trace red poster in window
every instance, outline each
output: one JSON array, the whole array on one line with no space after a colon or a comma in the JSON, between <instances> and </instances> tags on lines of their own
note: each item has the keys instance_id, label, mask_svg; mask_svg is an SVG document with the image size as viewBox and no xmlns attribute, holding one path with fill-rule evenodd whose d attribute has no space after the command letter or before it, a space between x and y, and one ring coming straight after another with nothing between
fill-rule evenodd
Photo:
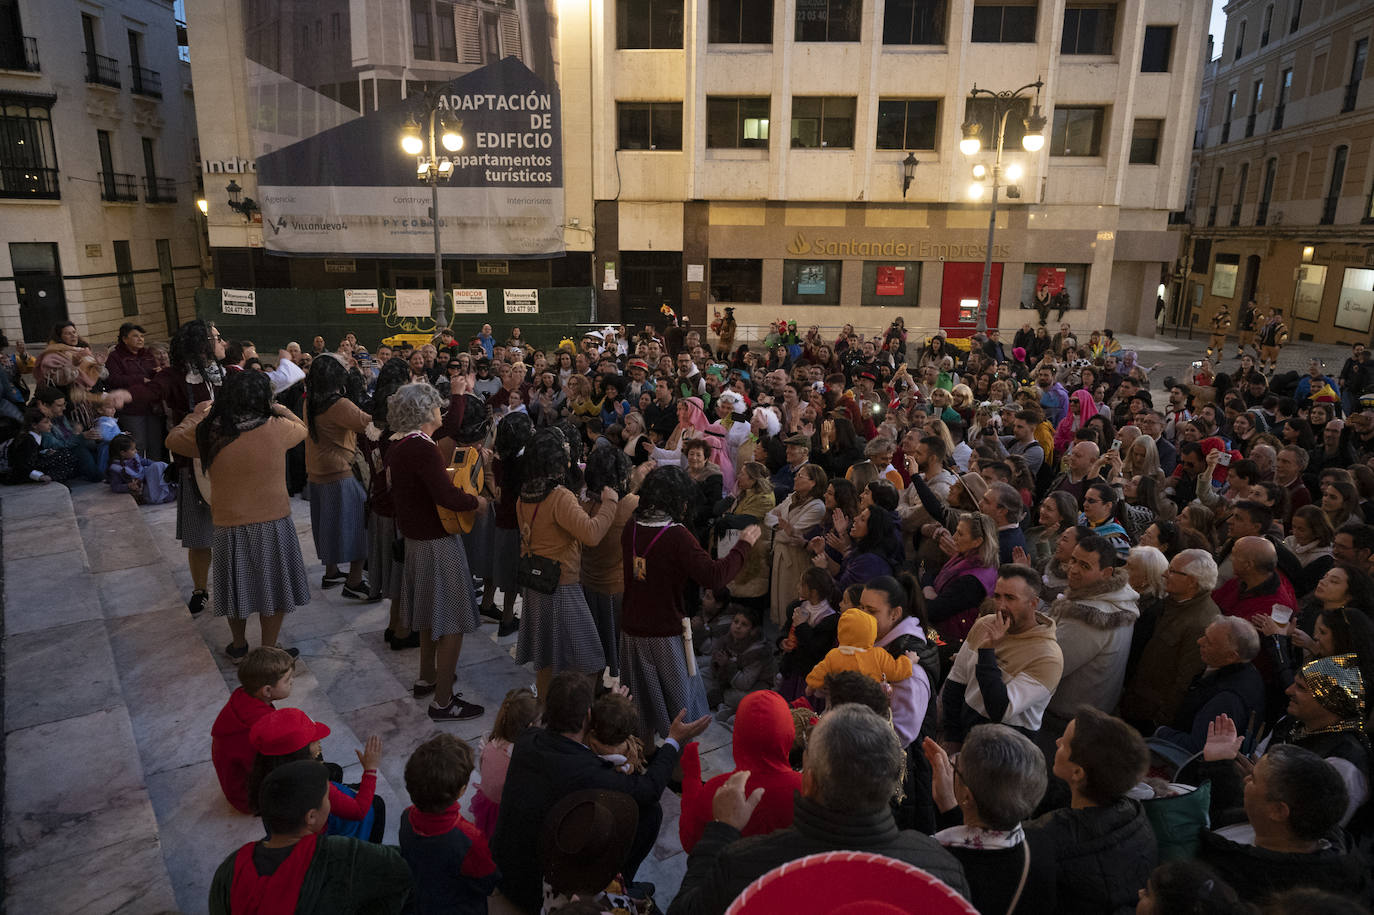
<instances>
[{"instance_id":1,"label":"red poster in window","mask_svg":"<svg viewBox=\"0 0 1374 915\"><path fill-rule=\"evenodd\" d=\"M1037 293L1043 288L1048 286L1048 295L1053 296L1063 290L1065 283L1066 269L1061 267L1041 267L1037 273L1036 289Z\"/></svg>"},{"instance_id":2,"label":"red poster in window","mask_svg":"<svg viewBox=\"0 0 1374 915\"><path fill-rule=\"evenodd\" d=\"M899 296L904 294L905 280L905 267L897 266L879 266L877 269L876 290L877 295Z\"/></svg>"}]
</instances>

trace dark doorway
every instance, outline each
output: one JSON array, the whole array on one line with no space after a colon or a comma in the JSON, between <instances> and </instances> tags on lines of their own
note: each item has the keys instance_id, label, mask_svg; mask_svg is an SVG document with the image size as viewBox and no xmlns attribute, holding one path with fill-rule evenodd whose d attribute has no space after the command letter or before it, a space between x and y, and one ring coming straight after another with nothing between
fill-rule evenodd
<instances>
[{"instance_id":1,"label":"dark doorway","mask_svg":"<svg viewBox=\"0 0 1374 915\"><path fill-rule=\"evenodd\" d=\"M652 251L646 252L620 251L622 275L621 287L622 321L628 327L638 328L651 323L661 330L667 326L667 317L661 313L661 306L666 304L680 315L682 291L682 253L674 251Z\"/></svg>"},{"instance_id":2,"label":"dark doorway","mask_svg":"<svg viewBox=\"0 0 1374 915\"><path fill-rule=\"evenodd\" d=\"M68 314L56 243L10 243L9 248L20 309L21 328L24 340L31 342L47 341L56 325L67 320Z\"/></svg>"},{"instance_id":3,"label":"dark doorway","mask_svg":"<svg viewBox=\"0 0 1374 915\"><path fill-rule=\"evenodd\" d=\"M1241 303L1247 303L1255 296L1261 259L1259 255L1250 255L1246 259L1242 290Z\"/></svg>"}]
</instances>

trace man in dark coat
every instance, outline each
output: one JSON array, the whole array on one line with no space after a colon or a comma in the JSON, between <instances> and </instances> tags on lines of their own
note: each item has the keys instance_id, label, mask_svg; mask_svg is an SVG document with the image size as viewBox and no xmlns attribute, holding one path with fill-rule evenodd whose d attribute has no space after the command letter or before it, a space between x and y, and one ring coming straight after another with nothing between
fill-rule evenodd
<instances>
[{"instance_id":1,"label":"man in dark coat","mask_svg":"<svg viewBox=\"0 0 1374 915\"><path fill-rule=\"evenodd\" d=\"M708 716L688 724L681 713L671 726L668 739L654 755L644 774L624 774L586 745L594 688L592 679L577 672L564 672L552 679L545 702L544 728L531 728L514 745L503 792L503 798L491 850L503 877L500 887L503 894L525 912L538 912L542 902L542 875L535 850L548 813L565 796L584 789L597 789L628 794L639 806L638 829L621 872L628 882L651 850L664 817L659 800L679 758L681 747L702 733L711 720Z\"/></svg>"},{"instance_id":2,"label":"man in dark coat","mask_svg":"<svg viewBox=\"0 0 1374 915\"><path fill-rule=\"evenodd\" d=\"M751 882L778 866L812 854L841 850L871 852L898 859L925 870L968 898L969 890L961 865L949 852L924 833L898 830L888 803L900 784L906 766L903 751L892 727L868 707L844 703L828 713L812 733L807 750L802 789L795 801L793 826L764 836L739 837L763 794L745 795L746 773L737 773L716 794L713 807L714 818L691 853L683 882L668 915L722 914Z\"/></svg>"}]
</instances>

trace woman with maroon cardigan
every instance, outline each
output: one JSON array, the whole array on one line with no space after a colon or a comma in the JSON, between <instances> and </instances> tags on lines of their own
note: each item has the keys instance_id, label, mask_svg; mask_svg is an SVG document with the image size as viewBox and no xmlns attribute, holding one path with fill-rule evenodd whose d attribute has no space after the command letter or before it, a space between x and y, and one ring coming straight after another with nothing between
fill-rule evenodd
<instances>
[{"instance_id":1,"label":"woman with maroon cardigan","mask_svg":"<svg viewBox=\"0 0 1374 915\"><path fill-rule=\"evenodd\" d=\"M689 675L683 638L684 590L688 579L703 588L722 589L739 574L762 530L757 524L745 528L735 546L722 558L714 561L683 524L693 493L693 482L680 467L668 466L651 470L640 489L638 510L621 535L625 584L621 624L620 657L622 682L638 704L644 736L654 731L666 737L676 715L686 709L686 720L695 720L710 712L700 678Z\"/></svg>"},{"instance_id":2,"label":"woman with maroon cardigan","mask_svg":"<svg viewBox=\"0 0 1374 915\"><path fill-rule=\"evenodd\" d=\"M161 391L151 382L158 370L155 358L150 350L145 347L145 330L136 323L126 322L119 328L117 344L107 354L105 365L108 373L107 383L110 388L128 390L133 399L119 411L120 424L133 436L141 454L150 460L161 460L164 453L164 435L161 408Z\"/></svg>"},{"instance_id":3,"label":"woman with maroon cardigan","mask_svg":"<svg viewBox=\"0 0 1374 915\"><path fill-rule=\"evenodd\" d=\"M486 499L459 491L447 475L445 462L431 436L443 423L440 411L447 399L427 382L402 385L390 398L387 413L392 443L385 453L384 463L398 531L404 538L404 567L398 597L401 626L420 633L421 673L412 690L417 698L435 694L427 712L434 721L458 721L481 717L484 707L464 701L453 689L463 636L478 629L479 621L466 554L460 536L446 532L437 512L436 504L454 511L485 511Z\"/></svg>"}]
</instances>

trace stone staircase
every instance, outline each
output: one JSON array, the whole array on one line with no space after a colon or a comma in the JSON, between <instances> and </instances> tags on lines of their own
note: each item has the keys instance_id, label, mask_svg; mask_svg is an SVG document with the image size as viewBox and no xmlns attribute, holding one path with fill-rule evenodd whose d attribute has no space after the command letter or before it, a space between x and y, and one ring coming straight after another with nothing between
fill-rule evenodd
<instances>
[{"instance_id":1,"label":"stone staircase","mask_svg":"<svg viewBox=\"0 0 1374 915\"><path fill-rule=\"evenodd\" d=\"M238 680L222 650L229 640L227 625L207 612L192 619L183 602L192 589L184 553L175 539L175 505L141 507L104 487L44 485L0 488L4 576L5 778L5 899L14 912L205 912L213 871L231 850L262 835L261 822L234 812L221 795L210 759L210 726ZM478 747L508 689L532 684L533 674L512 659L515 636L498 640L490 623L464 641L456 688L488 710L482 719L439 726L409 691L418 671L418 651L392 652L383 641L388 604L359 605L318 588L321 571L311 540L308 503L293 499L293 514L312 584L313 602L288 616L280 640L301 650L292 696L279 706L297 706L332 729L322 748L326 759L344 767L346 782L361 777L356 752L375 733L385 750L377 789L388 807L385 843L396 843L398 815L408 804L402 771L411 751L441 727ZM666 792L661 837L638 877L659 887L658 902L666 909L687 864L677 840L678 798ZM707 776L732 768L729 731L714 723L700 741ZM258 645L257 623L249 623L249 643ZM496 913L510 910L497 896L490 909Z\"/></svg>"}]
</instances>

